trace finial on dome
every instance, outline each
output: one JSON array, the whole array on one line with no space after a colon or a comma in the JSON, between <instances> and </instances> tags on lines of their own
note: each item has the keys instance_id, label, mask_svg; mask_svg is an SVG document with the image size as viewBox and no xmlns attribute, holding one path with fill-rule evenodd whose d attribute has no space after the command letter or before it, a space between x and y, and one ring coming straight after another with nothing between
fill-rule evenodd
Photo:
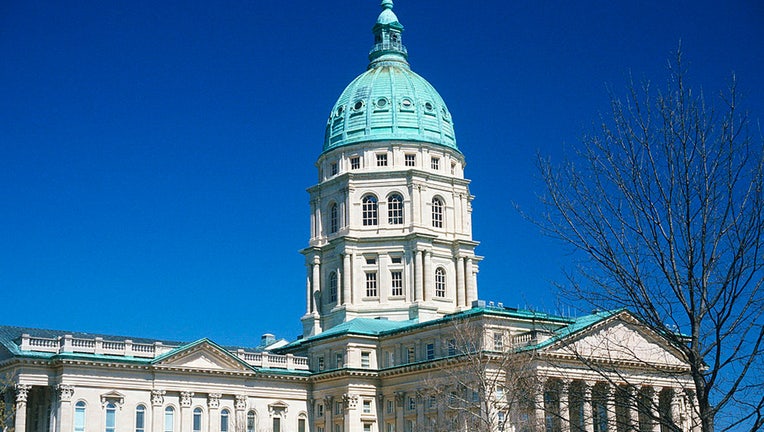
<instances>
[{"instance_id":1,"label":"finial on dome","mask_svg":"<svg viewBox=\"0 0 764 432\"><path fill-rule=\"evenodd\" d=\"M393 0L382 0L381 5L383 9L393 9Z\"/></svg>"},{"instance_id":2,"label":"finial on dome","mask_svg":"<svg viewBox=\"0 0 764 432\"><path fill-rule=\"evenodd\" d=\"M407 56L407 51L401 40L401 34L403 30L403 26L399 21L393 10L393 0L382 0L381 3L382 10L372 30L375 36L375 44L369 55L370 64L369 68L385 65L395 65L403 67L408 67Z\"/></svg>"}]
</instances>

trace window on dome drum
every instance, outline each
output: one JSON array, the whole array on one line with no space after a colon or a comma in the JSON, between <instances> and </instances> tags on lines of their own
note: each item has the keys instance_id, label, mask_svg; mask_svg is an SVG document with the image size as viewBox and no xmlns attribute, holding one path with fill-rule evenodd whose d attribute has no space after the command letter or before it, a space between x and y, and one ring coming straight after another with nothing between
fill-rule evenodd
<instances>
[{"instance_id":1,"label":"window on dome drum","mask_svg":"<svg viewBox=\"0 0 764 432\"><path fill-rule=\"evenodd\" d=\"M439 198L435 197L432 201L432 226L436 228L443 228L443 201Z\"/></svg>"},{"instance_id":2,"label":"window on dome drum","mask_svg":"<svg viewBox=\"0 0 764 432\"><path fill-rule=\"evenodd\" d=\"M414 167L416 164L416 155L414 154L405 154L405 166L410 167Z\"/></svg>"},{"instance_id":3,"label":"window on dome drum","mask_svg":"<svg viewBox=\"0 0 764 432\"><path fill-rule=\"evenodd\" d=\"M407 363L411 363L415 362L415 349L413 346L409 346L407 349Z\"/></svg>"},{"instance_id":4,"label":"window on dome drum","mask_svg":"<svg viewBox=\"0 0 764 432\"><path fill-rule=\"evenodd\" d=\"M229 410L225 409L221 411L220 424L220 432L228 432L229 428Z\"/></svg>"},{"instance_id":5,"label":"window on dome drum","mask_svg":"<svg viewBox=\"0 0 764 432\"><path fill-rule=\"evenodd\" d=\"M80 401L75 404L74 423L74 432L84 432L85 428L85 423L86 405L84 401Z\"/></svg>"},{"instance_id":6,"label":"window on dome drum","mask_svg":"<svg viewBox=\"0 0 764 432\"><path fill-rule=\"evenodd\" d=\"M435 347L434 343L428 343L426 346L426 356L427 360L433 360L435 357Z\"/></svg>"},{"instance_id":7,"label":"window on dome drum","mask_svg":"<svg viewBox=\"0 0 764 432\"><path fill-rule=\"evenodd\" d=\"M385 153L378 153L377 155L376 153L376 158L377 166L387 166L388 164L388 155Z\"/></svg>"},{"instance_id":8,"label":"window on dome drum","mask_svg":"<svg viewBox=\"0 0 764 432\"><path fill-rule=\"evenodd\" d=\"M362 221L364 226L376 226L378 223L378 205L377 198L372 195L368 195L363 198L362 203Z\"/></svg>"},{"instance_id":9,"label":"window on dome drum","mask_svg":"<svg viewBox=\"0 0 764 432\"><path fill-rule=\"evenodd\" d=\"M366 297L377 297L377 272L367 272L366 275Z\"/></svg>"},{"instance_id":10,"label":"window on dome drum","mask_svg":"<svg viewBox=\"0 0 764 432\"><path fill-rule=\"evenodd\" d=\"M166 407L164 414L164 432L173 432L174 430L174 409L171 407Z\"/></svg>"},{"instance_id":11,"label":"window on dome drum","mask_svg":"<svg viewBox=\"0 0 764 432\"><path fill-rule=\"evenodd\" d=\"M400 256L392 256L391 259L391 263L394 264L401 264L402 262L402 257Z\"/></svg>"},{"instance_id":12,"label":"window on dome drum","mask_svg":"<svg viewBox=\"0 0 764 432\"><path fill-rule=\"evenodd\" d=\"M445 298L446 294L446 272L442 267L438 267L435 272L435 297L441 298Z\"/></svg>"},{"instance_id":13,"label":"window on dome drum","mask_svg":"<svg viewBox=\"0 0 764 432\"><path fill-rule=\"evenodd\" d=\"M336 272L331 272L329 279L329 302L337 302L337 292L338 278Z\"/></svg>"},{"instance_id":14,"label":"window on dome drum","mask_svg":"<svg viewBox=\"0 0 764 432\"><path fill-rule=\"evenodd\" d=\"M335 203L331 203L329 210L330 218L329 227L330 233L333 234L337 232L339 227L339 222L338 205Z\"/></svg>"},{"instance_id":15,"label":"window on dome drum","mask_svg":"<svg viewBox=\"0 0 764 432\"><path fill-rule=\"evenodd\" d=\"M377 257L371 257L367 256L365 259L367 265L375 265L377 261L376 258Z\"/></svg>"},{"instance_id":16,"label":"window on dome drum","mask_svg":"<svg viewBox=\"0 0 764 432\"><path fill-rule=\"evenodd\" d=\"M448 342L447 346L448 351L447 351L449 356L457 355L456 354L456 340L454 339L450 339Z\"/></svg>"},{"instance_id":17,"label":"window on dome drum","mask_svg":"<svg viewBox=\"0 0 764 432\"><path fill-rule=\"evenodd\" d=\"M193 432L201 432L202 428L202 412L201 408L195 408L193 412L192 424L192 428Z\"/></svg>"},{"instance_id":18,"label":"window on dome drum","mask_svg":"<svg viewBox=\"0 0 764 432\"><path fill-rule=\"evenodd\" d=\"M439 170L439 158L435 157L432 157L431 160L431 169L436 171Z\"/></svg>"},{"instance_id":19,"label":"window on dome drum","mask_svg":"<svg viewBox=\"0 0 764 432\"><path fill-rule=\"evenodd\" d=\"M391 271L391 296L403 296L402 277L402 271Z\"/></svg>"},{"instance_id":20,"label":"window on dome drum","mask_svg":"<svg viewBox=\"0 0 764 432\"><path fill-rule=\"evenodd\" d=\"M356 156L350 158L351 168L353 170L361 169L360 168L360 157Z\"/></svg>"},{"instance_id":21,"label":"window on dome drum","mask_svg":"<svg viewBox=\"0 0 764 432\"><path fill-rule=\"evenodd\" d=\"M246 428L246 432L256 432L256 415L254 411L250 411L247 413Z\"/></svg>"},{"instance_id":22,"label":"window on dome drum","mask_svg":"<svg viewBox=\"0 0 764 432\"><path fill-rule=\"evenodd\" d=\"M344 365L343 357L344 359L344 357L342 353L338 353L336 354L335 363L335 368L338 369L342 368Z\"/></svg>"},{"instance_id":23,"label":"window on dome drum","mask_svg":"<svg viewBox=\"0 0 764 432\"><path fill-rule=\"evenodd\" d=\"M368 351L362 351L361 354L361 368L370 368L370 357L371 353Z\"/></svg>"},{"instance_id":24,"label":"window on dome drum","mask_svg":"<svg viewBox=\"0 0 764 432\"><path fill-rule=\"evenodd\" d=\"M109 402L106 406L105 428L105 432L115 432L116 426L116 407L114 403Z\"/></svg>"},{"instance_id":25,"label":"window on dome drum","mask_svg":"<svg viewBox=\"0 0 764 432\"><path fill-rule=\"evenodd\" d=\"M334 176L338 174L338 166L337 162L333 162L332 164L331 162L330 169L331 175Z\"/></svg>"},{"instance_id":26,"label":"window on dome drum","mask_svg":"<svg viewBox=\"0 0 764 432\"><path fill-rule=\"evenodd\" d=\"M398 194L394 194L389 197L388 202L388 223L392 225L403 224L403 198Z\"/></svg>"},{"instance_id":27,"label":"window on dome drum","mask_svg":"<svg viewBox=\"0 0 764 432\"><path fill-rule=\"evenodd\" d=\"M451 166L451 174L454 175L455 173L456 168L456 164L454 163L452 163Z\"/></svg>"},{"instance_id":28,"label":"window on dome drum","mask_svg":"<svg viewBox=\"0 0 764 432\"><path fill-rule=\"evenodd\" d=\"M135 432L145 432L145 417L146 409L144 405L139 405L136 407L135 424Z\"/></svg>"},{"instance_id":29,"label":"window on dome drum","mask_svg":"<svg viewBox=\"0 0 764 432\"><path fill-rule=\"evenodd\" d=\"M494 350L497 351L503 351L504 347L504 341L503 334L500 332L495 332L493 336L494 336Z\"/></svg>"}]
</instances>

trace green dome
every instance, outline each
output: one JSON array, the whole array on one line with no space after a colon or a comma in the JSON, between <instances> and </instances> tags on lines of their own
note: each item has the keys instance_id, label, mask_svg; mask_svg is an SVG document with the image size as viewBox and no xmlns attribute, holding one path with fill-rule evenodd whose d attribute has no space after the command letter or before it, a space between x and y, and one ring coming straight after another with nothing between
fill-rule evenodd
<instances>
[{"instance_id":1,"label":"green dome","mask_svg":"<svg viewBox=\"0 0 764 432\"><path fill-rule=\"evenodd\" d=\"M383 9L373 29L375 44L369 55L370 63L368 70L353 80L344 90L333 107L328 119L323 150L328 151L335 148L368 141L393 140L426 142L445 146L458 151L451 115L444 101L431 84L410 69L407 59L407 52L401 41L400 34L403 28L392 10L392 1L386 0L382 2Z\"/></svg>"}]
</instances>

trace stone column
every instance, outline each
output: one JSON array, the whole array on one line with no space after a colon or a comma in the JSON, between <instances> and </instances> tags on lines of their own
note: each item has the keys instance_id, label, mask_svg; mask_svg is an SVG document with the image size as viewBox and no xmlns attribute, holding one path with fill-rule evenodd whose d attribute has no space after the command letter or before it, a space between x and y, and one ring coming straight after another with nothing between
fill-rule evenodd
<instances>
[{"instance_id":1,"label":"stone column","mask_svg":"<svg viewBox=\"0 0 764 432\"><path fill-rule=\"evenodd\" d=\"M234 424L232 430L236 432L246 432L246 413L248 397L249 396L240 394L235 396L235 409Z\"/></svg>"},{"instance_id":2,"label":"stone column","mask_svg":"<svg viewBox=\"0 0 764 432\"><path fill-rule=\"evenodd\" d=\"M475 282L475 277L473 271L473 261L471 257L466 257L465 262L465 277L467 296L467 305L470 306L473 301L477 300L477 292Z\"/></svg>"},{"instance_id":3,"label":"stone column","mask_svg":"<svg viewBox=\"0 0 764 432\"><path fill-rule=\"evenodd\" d=\"M423 269L424 273L423 296L423 301L428 301L432 300L433 296L433 281L432 258L432 252L428 250L424 251L423 252L424 267Z\"/></svg>"},{"instance_id":4,"label":"stone column","mask_svg":"<svg viewBox=\"0 0 764 432\"><path fill-rule=\"evenodd\" d=\"M73 423L71 399L72 399L74 391L74 386L64 384L60 384L55 387L58 392L58 404L56 417L57 417L55 432L68 432L73 431Z\"/></svg>"},{"instance_id":5,"label":"stone column","mask_svg":"<svg viewBox=\"0 0 764 432\"><path fill-rule=\"evenodd\" d=\"M545 402L544 398L545 388L545 383L546 379L540 376L539 381L540 381L535 395L534 410L534 427L530 428L533 430L546 430L546 421Z\"/></svg>"},{"instance_id":6,"label":"stone column","mask_svg":"<svg viewBox=\"0 0 764 432\"><path fill-rule=\"evenodd\" d=\"M639 420L638 401L639 393L637 388L629 384L626 388L626 396L627 410L629 418L629 425L632 430L639 430Z\"/></svg>"},{"instance_id":7,"label":"stone column","mask_svg":"<svg viewBox=\"0 0 764 432\"><path fill-rule=\"evenodd\" d=\"M464 281L465 277L464 266L464 258L460 256L456 258L456 295L457 307L466 306L466 291Z\"/></svg>"},{"instance_id":8,"label":"stone column","mask_svg":"<svg viewBox=\"0 0 764 432\"><path fill-rule=\"evenodd\" d=\"M405 422L404 416L405 410L405 393L401 391L395 392L395 430L400 432L404 431L405 426L404 422Z\"/></svg>"},{"instance_id":9,"label":"stone column","mask_svg":"<svg viewBox=\"0 0 764 432\"><path fill-rule=\"evenodd\" d=\"M564 379L561 383L559 387L559 394L560 424L562 432L569 432L571 428L570 427L570 415L569 398L570 380Z\"/></svg>"},{"instance_id":10,"label":"stone column","mask_svg":"<svg viewBox=\"0 0 764 432\"><path fill-rule=\"evenodd\" d=\"M31 385L21 384L16 384L15 387L16 394L15 403L14 426L14 431L24 432L26 431L27 409L28 394L32 387Z\"/></svg>"},{"instance_id":11,"label":"stone column","mask_svg":"<svg viewBox=\"0 0 764 432\"><path fill-rule=\"evenodd\" d=\"M593 405L592 392L594 383L587 381L583 382L583 402L582 400L583 408L584 424L585 432L594 432L593 411Z\"/></svg>"},{"instance_id":12,"label":"stone column","mask_svg":"<svg viewBox=\"0 0 764 432\"><path fill-rule=\"evenodd\" d=\"M357 429L353 428L359 423L359 419L356 410L358 399L357 395L344 394L343 397L343 406L345 414L344 417L344 426L343 431L349 432Z\"/></svg>"},{"instance_id":13,"label":"stone column","mask_svg":"<svg viewBox=\"0 0 764 432\"><path fill-rule=\"evenodd\" d=\"M333 412L334 408L333 403L333 396L326 396L323 400L324 405L325 421L325 432L333 432Z\"/></svg>"},{"instance_id":14,"label":"stone column","mask_svg":"<svg viewBox=\"0 0 764 432\"><path fill-rule=\"evenodd\" d=\"M309 315L313 310L312 302L311 279L311 271L310 266L306 265L306 315Z\"/></svg>"},{"instance_id":15,"label":"stone column","mask_svg":"<svg viewBox=\"0 0 764 432\"><path fill-rule=\"evenodd\" d=\"M653 387L653 390L651 400L651 405L650 409L652 418L652 432L661 432L660 417L660 393L657 388Z\"/></svg>"},{"instance_id":16,"label":"stone column","mask_svg":"<svg viewBox=\"0 0 764 432\"><path fill-rule=\"evenodd\" d=\"M342 293L342 304L347 305L352 303L351 295L351 267L352 263L351 258L351 254L346 252L343 256L343 269L342 276L343 274Z\"/></svg>"},{"instance_id":17,"label":"stone column","mask_svg":"<svg viewBox=\"0 0 764 432\"><path fill-rule=\"evenodd\" d=\"M422 251L418 250L415 253L415 290L414 301L419 301L423 300L423 262Z\"/></svg>"},{"instance_id":18,"label":"stone column","mask_svg":"<svg viewBox=\"0 0 764 432\"><path fill-rule=\"evenodd\" d=\"M318 257L314 257L314 260L312 266L312 292L311 299L313 303L313 312L320 314L320 304L318 304L318 300L320 296L320 292L321 284L320 279L321 275L320 268L320 261Z\"/></svg>"},{"instance_id":19,"label":"stone column","mask_svg":"<svg viewBox=\"0 0 764 432\"><path fill-rule=\"evenodd\" d=\"M189 391L180 391L180 411L179 415L180 423L180 431L185 432L189 432L193 430L192 419L192 412L191 408L192 404L192 398L194 395L194 393Z\"/></svg>"},{"instance_id":20,"label":"stone column","mask_svg":"<svg viewBox=\"0 0 764 432\"><path fill-rule=\"evenodd\" d=\"M608 384L605 391L606 405L607 419L608 431L616 431L617 426L616 415L616 403L615 399L616 393L616 389L610 384Z\"/></svg>"},{"instance_id":21,"label":"stone column","mask_svg":"<svg viewBox=\"0 0 764 432\"><path fill-rule=\"evenodd\" d=\"M152 432L163 432L163 427L164 415L163 410L165 390L159 389L155 389L151 391L152 415Z\"/></svg>"},{"instance_id":22,"label":"stone column","mask_svg":"<svg viewBox=\"0 0 764 432\"><path fill-rule=\"evenodd\" d=\"M219 393L209 393L207 398L208 410L208 432L220 432L220 417L218 413L219 407L219 399L223 396Z\"/></svg>"},{"instance_id":23,"label":"stone column","mask_svg":"<svg viewBox=\"0 0 764 432\"><path fill-rule=\"evenodd\" d=\"M413 225L417 226L421 225L421 211L422 207L421 196L421 190L419 185L414 185L412 189L413 189L413 195L411 209L412 207Z\"/></svg>"}]
</instances>

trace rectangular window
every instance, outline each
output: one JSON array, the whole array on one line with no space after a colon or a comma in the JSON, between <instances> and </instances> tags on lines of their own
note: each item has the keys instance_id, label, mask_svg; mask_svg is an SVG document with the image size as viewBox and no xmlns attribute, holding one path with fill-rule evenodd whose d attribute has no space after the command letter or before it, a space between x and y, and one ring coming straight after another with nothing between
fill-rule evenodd
<instances>
[{"instance_id":1,"label":"rectangular window","mask_svg":"<svg viewBox=\"0 0 764 432\"><path fill-rule=\"evenodd\" d=\"M434 359L435 355L435 348L434 343L428 343L426 346L426 355L428 360L430 360Z\"/></svg>"},{"instance_id":2,"label":"rectangular window","mask_svg":"<svg viewBox=\"0 0 764 432\"><path fill-rule=\"evenodd\" d=\"M337 175L338 171L338 166L337 162L333 162L330 167L331 173L332 176Z\"/></svg>"},{"instance_id":3,"label":"rectangular window","mask_svg":"<svg viewBox=\"0 0 764 432\"><path fill-rule=\"evenodd\" d=\"M306 432L306 423L305 419L301 419L303 418L299 419L298 420L298 432Z\"/></svg>"},{"instance_id":4,"label":"rectangular window","mask_svg":"<svg viewBox=\"0 0 764 432\"><path fill-rule=\"evenodd\" d=\"M281 432L281 419L278 417L274 417L272 422L273 428L273 432Z\"/></svg>"},{"instance_id":5,"label":"rectangular window","mask_svg":"<svg viewBox=\"0 0 764 432\"><path fill-rule=\"evenodd\" d=\"M365 423L363 427L364 432L371 432L371 424Z\"/></svg>"},{"instance_id":6,"label":"rectangular window","mask_svg":"<svg viewBox=\"0 0 764 432\"><path fill-rule=\"evenodd\" d=\"M451 165L451 174L454 175L456 170L456 165L457 164L453 163Z\"/></svg>"},{"instance_id":7,"label":"rectangular window","mask_svg":"<svg viewBox=\"0 0 764 432\"><path fill-rule=\"evenodd\" d=\"M164 423L164 432L173 432L174 428L174 411L171 407L167 407L165 410Z\"/></svg>"},{"instance_id":8,"label":"rectangular window","mask_svg":"<svg viewBox=\"0 0 764 432\"><path fill-rule=\"evenodd\" d=\"M116 426L116 407L113 403L109 403L106 409L105 428L105 432L115 432Z\"/></svg>"},{"instance_id":9,"label":"rectangular window","mask_svg":"<svg viewBox=\"0 0 764 432\"><path fill-rule=\"evenodd\" d=\"M366 257L365 260L367 265L375 265L376 263L376 257Z\"/></svg>"},{"instance_id":10,"label":"rectangular window","mask_svg":"<svg viewBox=\"0 0 764 432\"><path fill-rule=\"evenodd\" d=\"M405 154L405 166L410 167L414 167L416 163L416 155L414 154Z\"/></svg>"},{"instance_id":11,"label":"rectangular window","mask_svg":"<svg viewBox=\"0 0 764 432\"><path fill-rule=\"evenodd\" d=\"M394 425L393 423L387 423L386 426L386 432L395 432Z\"/></svg>"},{"instance_id":12,"label":"rectangular window","mask_svg":"<svg viewBox=\"0 0 764 432\"><path fill-rule=\"evenodd\" d=\"M386 410L387 414L392 414L394 411L394 401L392 400L388 400Z\"/></svg>"},{"instance_id":13,"label":"rectangular window","mask_svg":"<svg viewBox=\"0 0 764 432\"><path fill-rule=\"evenodd\" d=\"M377 297L378 293L377 288L377 272L370 272L366 274L366 297Z\"/></svg>"},{"instance_id":14,"label":"rectangular window","mask_svg":"<svg viewBox=\"0 0 764 432\"><path fill-rule=\"evenodd\" d=\"M408 400L408 410L412 411L416 409L416 399L413 397L409 397Z\"/></svg>"},{"instance_id":15,"label":"rectangular window","mask_svg":"<svg viewBox=\"0 0 764 432\"><path fill-rule=\"evenodd\" d=\"M414 425L412 420L406 420L405 427L405 432L413 432Z\"/></svg>"},{"instance_id":16,"label":"rectangular window","mask_svg":"<svg viewBox=\"0 0 764 432\"><path fill-rule=\"evenodd\" d=\"M494 350L497 351L503 351L504 347L503 338L503 333L499 332L495 332L494 335Z\"/></svg>"},{"instance_id":17,"label":"rectangular window","mask_svg":"<svg viewBox=\"0 0 764 432\"><path fill-rule=\"evenodd\" d=\"M439 158L435 157L432 157L431 160L431 169L436 170L436 171L439 170Z\"/></svg>"},{"instance_id":18,"label":"rectangular window","mask_svg":"<svg viewBox=\"0 0 764 432\"><path fill-rule=\"evenodd\" d=\"M392 256L391 259L392 264L401 264L402 262L402 257L400 256Z\"/></svg>"},{"instance_id":19,"label":"rectangular window","mask_svg":"<svg viewBox=\"0 0 764 432\"><path fill-rule=\"evenodd\" d=\"M344 367L344 360L343 362L344 357L342 353L337 353L336 355L335 368L339 369L340 368Z\"/></svg>"},{"instance_id":20,"label":"rectangular window","mask_svg":"<svg viewBox=\"0 0 764 432\"><path fill-rule=\"evenodd\" d=\"M365 414L371 414L371 401L369 400L364 400L363 403L363 411L361 411Z\"/></svg>"},{"instance_id":21,"label":"rectangular window","mask_svg":"<svg viewBox=\"0 0 764 432\"><path fill-rule=\"evenodd\" d=\"M415 362L415 348L412 346L411 346L407 348L407 361L408 363L412 363Z\"/></svg>"},{"instance_id":22,"label":"rectangular window","mask_svg":"<svg viewBox=\"0 0 764 432\"><path fill-rule=\"evenodd\" d=\"M448 355L451 356L456 355L456 343L455 339L450 339L448 342Z\"/></svg>"},{"instance_id":23,"label":"rectangular window","mask_svg":"<svg viewBox=\"0 0 764 432\"><path fill-rule=\"evenodd\" d=\"M403 296L402 272L400 271L391 271L391 296Z\"/></svg>"},{"instance_id":24,"label":"rectangular window","mask_svg":"<svg viewBox=\"0 0 764 432\"><path fill-rule=\"evenodd\" d=\"M338 424L335 424L334 427L334 432L341 432L342 428L342 426Z\"/></svg>"},{"instance_id":25,"label":"rectangular window","mask_svg":"<svg viewBox=\"0 0 764 432\"><path fill-rule=\"evenodd\" d=\"M74 424L74 428L75 432L84 432L85 428L85 402L78 402L75 406Z\"/></svg>"},{"instance_id":26,"label":"rectangular window","mask_svg":"<svg viewBox=\"0 0 764 432\"><path fill-rule=\"evenodd\" d=\"M324 405L322 404L318 404L317 407L317 416L319 417L323 417L324 415Z\"/></svg>"},{"instance_id":27,"label":"rectangular window","mask_svg":"<svg viewBox=\"0 0 764 432\"><path fill-rule=\"evenodd\" d=\"M377 166L381 167L383 166L387 166L388 164L388 155L385 153L378 153L380 154L376 154L376 158Z\"/></svg>"},{"instance_id":28,"label":"rectangular window","mask_svg":"<svg viewBox=\"0 0 764 432\"><path fill-rule=\"evenodd\" d=\"M322 356L320 357L318 357L318 370L320 371L324 370L324 357Z\"/></svg>"},{"instance_id":29,"label":"rectangular window","mask_svg":"<svg viewBox=\"0 0 764 432\"><path fill-rule=\"evenodd\" d=\"M360 169L360 157L356 156L350 158L351 169L354 170Z\"/></svg>"},{"instance_id":30,"label":"rectangular window","mask_svg":"<svg viewBox=\"0 0 764 432\"><path fill-rule=\"evenodd\" d=\"M342 413L342 402L335 402L334 408L334 414L337 415L341 415Z\"/></svg>"},{"instance_id":31,"label":"rectangular window","mask_svg":"<svg viewBox=\"0 0 764 432\"><path fill-rule=\"evenodd\" d=\"M362 353L361 351L361 368L370 368L370 355L371 353L367 351L363 351Z\"/></svg>"}]
</instances>

